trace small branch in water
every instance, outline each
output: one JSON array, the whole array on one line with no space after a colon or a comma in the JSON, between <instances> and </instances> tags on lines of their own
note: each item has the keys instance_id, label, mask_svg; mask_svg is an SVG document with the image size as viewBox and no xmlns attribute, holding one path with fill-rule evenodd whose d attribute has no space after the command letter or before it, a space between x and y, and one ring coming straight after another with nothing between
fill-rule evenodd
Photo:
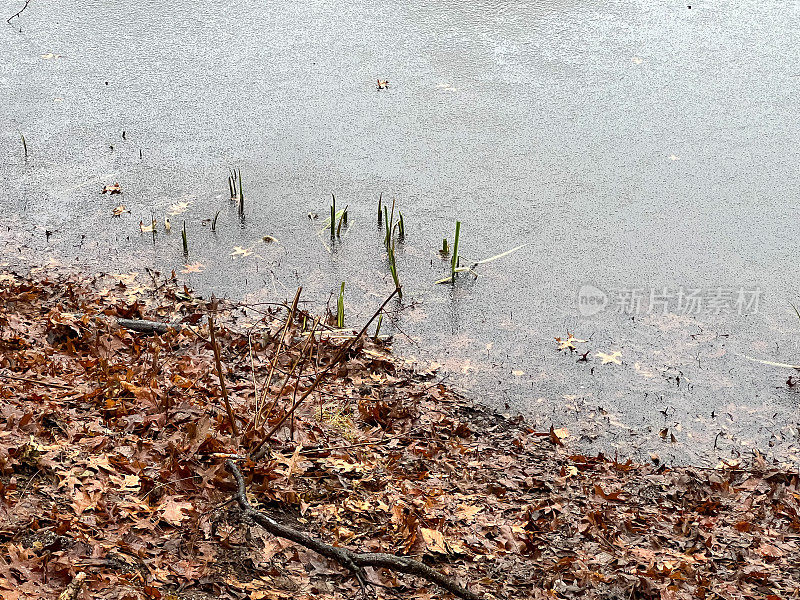
<instances>
[{"instance_id":1,"label":"small branch in water","mask_svg":"<svg viewBox=\"0 0 800 600\"><path fill-rule=\"evenodd\" d=\"M30 2L30 0L26 0L24 6L18 12L7 19L7 23L11 23L12 19L16 17L19 17L23 11L27 8Z\"/></svg>"}]
</instances>

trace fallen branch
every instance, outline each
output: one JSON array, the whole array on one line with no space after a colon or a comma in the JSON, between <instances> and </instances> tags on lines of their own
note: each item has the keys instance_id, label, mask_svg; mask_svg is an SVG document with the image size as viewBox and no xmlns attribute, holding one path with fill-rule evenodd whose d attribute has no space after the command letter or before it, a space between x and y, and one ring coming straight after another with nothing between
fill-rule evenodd
<instances>
[{"instance_id":1,"label":"fallen branch","mask_svg":"<svg viewBox=\"0 0 800 600\"><path fill-rule=\"evenodd\" d=\"M385 568L419 577L438 586L458 597L467 600L484 600L483 596L477 594L461 586L452 579L419 561L410 558L384 553L357 553L345 548L329 545L289 526L279 523L263 513L254 509L247 500L245 483L242 473L232 460L226 460L226 467L236 480L237 490L234 497L245 515L273 535L284 538L314 551L336 562L351 571L362 586L366 585L367 579L365 567Z\"/></svg>"},{"instance_id":2,"label":"fallen branch","mask_svg":"<svg viewBox=\"0 0 800 600\"><path fill-rule=\"evenodd\" d=\"M133 319L126 319L118 318L116 321L118 325L124 328L141 333L154 333L163 334L172 329L179 329L183 326L179 323L166 323L154 321Z\"/></svg>"}]
</instances>

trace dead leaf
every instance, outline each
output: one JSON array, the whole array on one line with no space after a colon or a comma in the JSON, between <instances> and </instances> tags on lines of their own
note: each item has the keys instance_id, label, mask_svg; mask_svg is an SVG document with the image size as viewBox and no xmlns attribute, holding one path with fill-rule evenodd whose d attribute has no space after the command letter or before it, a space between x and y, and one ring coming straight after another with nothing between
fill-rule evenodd
<instances>
[{"instance_id":1,"label":"dead leaf","mask_svg":"<svg viewBox=\"0 0 800 600\"><path fill-rule=\"evenodd\" d=\"M195 262L196 263L188 264L184 265L184 268L180 271L184 274L193 273L202 273L204 269L203 263Z\"/></svg>"},{"instance_id":2,"label":"dead leaf","mask_svg":"<svg viewBox=\"0 0 800 600\"><path fill-rule=\"evenodd\" d=\"M426 528L420 528L424 540L428 551L441 554L449 554L444 537L444 536L440 531Z\"/></svg>"},{"instance_id":3,"label":"dead leaf","mask_svg":"<svg viewBox=\"0 0 800 600\"><path fill-rule=\"evenodd\" d=\"M111 195L120 194L122 193L121 187L119 183L115 182L114 184L104 186L101 193L105 194L108 193ZM118 216L117 214L112 216Z\"/></svg>"},{"instance_id":4,"label":"dead leaf","mask_svg":"<svg viewBox=\"0 0 800 600\"><path fill-rule=\"evenodd\" d=\"M620 359L621 355L621 351L615 351L609 354L602 352L597 352L595 356L601 359L603 364L609 364L611 363L621 365L622 363Z\"/></svg>"},{"instance_id":5,"label":"dead leaf","mask_svg":"<svg viewBox=\"0 0 800 600\"><path fill-rule=\"evenodd\" d=\"M178 500L176 496L170 496L158 506L158 510L164 520L173 525L178 526L191 515L186 512L193 512L194 508L191 502Z\"/></svg>"},{"instance_id":6,"label":"dead leaf","mask_svg":"<svg viewBox=\"0 0 800 600\"><path fill-rule=\"evenodd\" d=\"M189 206L189 202L176 202L170 206L169 211L170 216L176 216L183 213L187 211Z\"/></svg>"},{"instance_id":7,"label":"dead leaf","mask_svg":"<svg viewBox=\"0 0 800 600\"><path fill-rule=\"evenodd\" d=\"M244 248L236 245L230 255L235 257L240 256L244 257L252 254L252 250L248 248Z\"/></svg>"}]
</instances>

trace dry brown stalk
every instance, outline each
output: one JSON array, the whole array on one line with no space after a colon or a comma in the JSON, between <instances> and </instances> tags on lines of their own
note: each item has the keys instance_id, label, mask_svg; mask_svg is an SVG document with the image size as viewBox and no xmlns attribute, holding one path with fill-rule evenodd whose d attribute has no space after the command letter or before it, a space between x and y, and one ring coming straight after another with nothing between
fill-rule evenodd
<instances>
[{"instance_id":1,"label":"dry brown stalk","mask_svg":"<svg viewBox=\"0 0 800 600\"><path fill-rule=\"evenodd\" d=\"M228 397L220 355L220 351L219 346L216 340L213 317L209 314L208 319L210 338L212 344L222 397L228 416L232 431L235 437L239 437L239 431L236 423L234 414Z\"/></svg>"},{"instance_id":2,"label":"dry brown stalk","mask_svg":"<svg viewBox=\"0 0 800 600\"><path fill-rule=\"evenodd\" d=\"M267 434L253 454L252 457L254 461L259 460L265 456L268 450L268 443L272 436L280 429L287 419L293 415L295 411L314 391L327 375L338 363L344 359L357 340L361 338L371 324L383 310L385 307L398 292L400 288L396 288L386 299L372 316L366 323L358 334L349 340L348 343L341 347L328 366L317 375L311 385L284 415L280 420Z\"/></svg>"}]
</instances>

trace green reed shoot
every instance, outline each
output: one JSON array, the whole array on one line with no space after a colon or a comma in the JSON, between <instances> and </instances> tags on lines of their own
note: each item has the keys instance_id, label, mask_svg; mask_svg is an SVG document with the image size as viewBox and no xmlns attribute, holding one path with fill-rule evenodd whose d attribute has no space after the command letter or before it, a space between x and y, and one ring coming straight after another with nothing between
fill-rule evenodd
<instances>
[{"instance_id":1,"label":"green reed shoot","mask_svg":"<svg viewBox=\"0 0 800 600\"><path fill-rule=\"evenodd\" d=\"M377 221L379 229L382 225L383 210L382 209L382 192L379 196L378 211L378 216Z\"/></svg>"},{"instance_id":2,"label":"green reed shoot","mask_svg":"<svg viewBox=\"0 0 800 600\"><path fill-rule=\"evenodd\" d=\"M375 338L376 342L379 338L379 334L381 327L383 318L383 314L380 314L380 315L378 319L374 336L374 340Z\"/></svg>"},{"instance_id":3,"label":"green reed shoot","mask_svg":"<svg viewBox=\"0 0 800 600\"><path fill-rule=\"evenodd\" d=\"M388 252L393 242L392 238L393 234L394 224L394 218L395 200L393 199L391 211L391 214L384 205L385 234L384 244Z\"/></svg>"},{"instance_id":4,"label":"green reed shoot","mask_svg":"<svg viewBox=\"0 0 800 600\"><path fill-rule=\"evenodd\" d=\"M341 213L339 218L338 223L336 230L336 237L340 237L342 226L347 226L348 216L348 205L339 213Z\"/></svg>"},{"instance_id":5,"label":"green reed shoot","mask_svg":"<svg viewBox=\"0 0 800 600\"><path fill-rule=\"evenodd\" d=\"M237 197L236 190L236 185L235 172L231 169L229 169L228 183L229 185L230 199L234 201Z\"/></svg>"},{"instance_id":6,"label":"green reed shoot","mask_svg":"<svg viewBox=\"0 0 800 600\"><path fill-rule=\"evenodd\" d=\"M238 208L239 216L242 217L244 216L244 202L245 202L244 198L242 182L241 169L238 169Z\"/></svg>"},{"instance_id":7,"label":"green reed shoot","mask_svg":"<svg viewBox=\"0 0 800 600\"><path fill-rule=\"evenodd\" d=\"M399 281L394 250L394 246L393 245L388 248L389 265L391 274L395 285L398 292L398 296L402 299L402 288Z\"/></svg>"},{"instance_id":8,"label":"green reed shoot","mask_svg":"<svg viewBox=\"0 0 800 600\"><path fill-rule=\"evenodd\" d=\"M461 225L460 221L456 221L456 226L452 257L451 262L451 279L454 284L455 282L456 274L456 270L458 266L458 258L459 260L458 251L460 235L460 227Z\"/></svg>"},{"instance_id":9,"label":"green reed shoot","mask_svg":"<svg viewBox=\"0 0 800 600\"><path fill-rule=\"evenodd\" d=\"M384 204L383 209L383 218L385 229L384 245L388 248L388 241L390 237L389 224L389 218L388 209Z\"/></svg>"},{"instance_id":10,"label":"green reed shoot","mask_svg":"<svg viewBox=\"0 0 800 600\"><path fill-rule=\"evenodd\" d=\"M344 304L344 296L345 282L342 282L338 298L337 305L337 327L340 329L344 328L344 315L345 311Z\"/></svg>"},{"instance_id":11,"label":"green reed shoot","mask_svg":"<svg viewBox=\"0 0 800 600\"><path fill-rule=\"evenodd\" d=\"M25 159L29 158L28 157L28 150L26 140L24 135L21 135L22 145L23 143L24 155Z\"/></svg>"},{"instance_id":12,"label":"green reed shoot","mask_svg":"<svg viewBox=\"0 0 800 600\"><path fill-rule=\"evenodd\" d=\"M183 254L188 255L188 246L186 228L185 223L185 219L183 222L182 233Z\"/></svg>"},{"instance_id":13,"label":"green reed shoot","mask_svg":"<svg viewBox=\"0 0 800 600\"><path fill-rule=\"evenodd\" d=\"M336 202L335 199L335 195L332 194L332 203L330 209L330 237L333 238L335 237L336 215L336 211L335 206Z\"/></svg>"}]
</instances>

